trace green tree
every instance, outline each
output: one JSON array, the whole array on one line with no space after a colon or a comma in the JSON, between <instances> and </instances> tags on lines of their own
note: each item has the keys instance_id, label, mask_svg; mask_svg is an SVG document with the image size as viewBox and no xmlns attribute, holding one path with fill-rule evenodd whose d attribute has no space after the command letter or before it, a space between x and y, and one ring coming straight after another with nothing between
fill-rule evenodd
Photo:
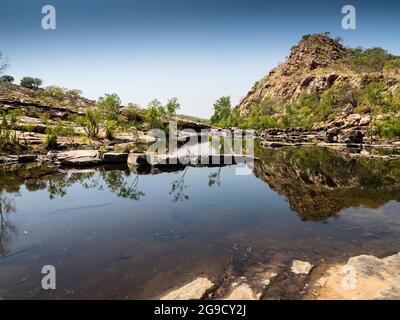
<instances>
[{"instance_id":1,"label":"green tree","mask_svg":"<svg viewBox=\"0 0 400 320\"><path fill-rule=\"evenodd\" d=\"M99 129L100 119L101 117L99 113L95 111L89 109L85 111L85 116L78 117L78 122L83 128L86 134L89 138L97 138L99 133Z\"/></svg>"},{"instance_id":2,"label":"green tree","mask_svg":"<svg viewBox=\"0 0 400 320\"><path fill-rule=\"evenodd\" d=\"M164 122L164 118L166 114L166 110L165 109L159 100L155 99L149 103L147 108L145 112L145 120L148 124L151 129L162 129L165 127Z\"/></svg>"},{"instance_id":3,"label":"green tree","mask_svg":"<svg viewBox=\"0 0 400 320\"><path fill-rule=\"evenodd\" d=\"M166 110L167 115L170 116L176 115L177 111L179 110L181 106L178 101L178 99L174 97L174 98L169 99L167 103L165 108Z\"/></svg>"},{"instance_id":4,"label":"green tree","mask_svg":"<svg viewBox=\"0 0 400 320\"><path fill-rule=\"evenodd\" d=\"M231 103L230 96L226 96L219 98L214 104L214 113L211 118L210 120L212 124L216 125L221 124L225 125L224 124L229 117L231 113Z\"/></svg>"},{"instance_id":5,"label":"green tree","mask_svg":"<svg viewBox=\"0 0 400 320\"><path fill-rule=\"evenodd\" d=\"M4 76L0 77L0 82L5 83L10 83L14 82L14 78L12 76L8 75L2 75Z\"/></svg>"},{"instance_id":6,"label":"green tree","mask_svg":"<svg viewBox=\"0 0 400 320\"><path fill-rule=\"evenodd\" d=\"M47 127L46 131L45 144L46 149L50 150L55 149L57 148L58 144L58 128L54 127Z\"/></svg>"},{"instance_id":7,"label":"green tree","mask_svg":"<svg viewBox=\"0 0 400 320\"><path fill-rule=\"evenodd\" d=\"M107 120L105 124L106 133L105 131L106 137L107 139L112 140L114 138L114 134L117 128L117 121L113 120Z\"/></svg>"},{"instance_id":8,"label":"green tree","mask_svg":"<svg viewBox=\"0 0 400 320\"><path fill-rule=\"evenodd\" d=\"M118 118L119 110L121 105L121 101L118 95L114 93L112 94L105 94L105 96L104 97L100 97L97 103L97 107L98 107L100 112L105 119L112 120L117 120Z\"/></svg>"},{"instance_id":9,"label":"green tree","mask_svg":"<svg viewBox=\"0 0 400 320\"><path fill-rule=\"evenodd\" d=\"M24 87L31 89L37 89L41 86L43 82L41 79L37 78L27 77L23 77L20 82L20 84L23 88Z\"/></svg>"}]
</instances>

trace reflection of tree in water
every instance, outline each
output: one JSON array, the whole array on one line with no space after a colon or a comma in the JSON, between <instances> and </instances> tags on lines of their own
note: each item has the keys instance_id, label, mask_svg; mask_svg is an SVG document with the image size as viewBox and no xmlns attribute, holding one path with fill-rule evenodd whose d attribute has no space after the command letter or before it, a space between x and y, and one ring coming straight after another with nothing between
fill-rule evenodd
<instances>
[{"instance_id":1,"label":"reflection of tree in water","mask_svg":"<svg viewBox=\"0 0 400 320\"><path fill-rule=\"evenodd\" d=\"M145 195L143 192L138 189L139 176L137 174L136 176L131 184L126 183L126 178L131 174L128 172L119 171L115 170L116 171L97 171L81 173L63 174L59 174L50 178L47 189L52 200L56 196L66 196L68 188L77 183L79 183L84 189L96 189L100 191L104 190L101 179L106 184L110 192L114 193L119 197L139 201L141 197Z\"/></svg>"},{"instance_id":2,"label":"reflection of tree in water","mask_svg":"<svg viewBox=\"0 0 400 320\"><path fill-rule=\"evenodd\" d=\"M16 233L16 229L14 225L12 225L8 218L8 215L16 211L16 208L13 200L6 197L4 194L2 189L0 189L0 256L6 255L9 251L8 246L12 238L11 233Z\"/></svg>"},{"instance_id":3,"label":"reflection of tree in water","mask_svg":"<svg viewBox=\"0 0 400 320\"><path fill-rule=\"evenodd\" d=\"M188 187L185 183L185 177L189 167L186 167L179 179L173 181L172 184L170 195L173 195L173 202L188 200L189 196L184 193L185 189Z\"/></svg>"},{"instance_id":4,"label":"reflection of tree in water","mask_svg":"<svg viewBox=\"0 0 400 320\"><path fill-rule=\"evenodd\" d=\"M208 186L211 187L216 184L219 186L221 185L221 171L222 167L220 167L217 172L213 172L209 174L208 179Z\"/></svg>"},{"instance_id":5,"label":"reflection of tree in water","mask_svg":"<svg viewBox=\"0 0 400 320\"><path fill-rule=\"evenodd\" d=\"M89 172L87 173L83 173L61 174L57 174L51 177L48 184L47 189L50 199L54 199L57 196L64 197L67 193L67 189L76 183L80 183L85 189L97 188L101 191L102 187L99 182L98 177L95 177L95 172Z\"/></svg>"},{"instance_id":6,"label":"reflection of tree in water","mask_svg":"<svg viewBox=\"0 0 400 320\"><path fill-rule=\"evenodd\" d=\"M102 171L101 174L104 181L107 185L110 191L114 193L119 197L139 201L141 197L146 194L138 189L139 175L136 175L133 181L130 185L126 182L122 172L120 171ZM130 174L129 172L124 176L129 176Z\"/></svg>"}]
</instances>

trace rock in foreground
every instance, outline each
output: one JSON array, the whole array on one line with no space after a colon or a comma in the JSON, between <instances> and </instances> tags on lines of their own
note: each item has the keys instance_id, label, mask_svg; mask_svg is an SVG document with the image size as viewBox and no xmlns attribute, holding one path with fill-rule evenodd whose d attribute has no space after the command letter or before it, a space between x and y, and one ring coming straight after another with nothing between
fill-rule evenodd
<instances>
[{"instance_id":1,"label":"rock in foreground","mask_svg":"<svg viewBox=\"0 0 400 320\"><path fill-rule=\"evenodd\" d=\"M197 278L197 279L184 286L169 293L162 297L161 296L161 300L197 300L203 297L207 290L211 289L215 285L211 281L206 278Z\"/></svg>"},{"instance_id":2,"label":"rock in foreground","mask_svg":"<svg viewBox=\"0 0 400 320\"><path fill-rule=\"evenodd\" d=\"M350 258L346 265L337 265L330 268L313 286L311 299L332 300L375 300L377 299L400 300L400 252L398 254L381 259L373 256L362 255Z\"/></svg>"},{"instance_id":3,"label":"rock in foreground","mask_svg":"<svg viewBox=\"0 0 400 320\"><path fill-rule=\"evenodd\" d=\"M313 267L309 262L305 262L297 260L294 260L292 264L291 270L294 274L299 275L308 275Z\"/></svg>"}]
</instances>

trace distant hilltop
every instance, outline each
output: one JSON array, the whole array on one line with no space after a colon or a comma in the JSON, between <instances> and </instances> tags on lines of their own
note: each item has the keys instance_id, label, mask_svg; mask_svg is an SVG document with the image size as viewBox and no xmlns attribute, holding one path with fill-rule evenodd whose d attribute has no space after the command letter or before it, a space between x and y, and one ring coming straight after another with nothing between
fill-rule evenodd
<instances>
[{"instance_id":1,"label":"distant hilltop","mask_svg":"<svg viewBox=\"0 0 400 320\"><path fill-rule=\"evenodd\" d=\"M400 103L400 57L391 54L381 48L364 49L360 48L353 49L343 46L341 38L332 39L328 33L322 34L305 35L292 49L286 61L275 68L261 80L256 82L245 98L240 103L238 107L241 118L254 118L253 128L260 121L265 124L260 127L300 127L317 128L324 127L327 122L333 123L336 118L353 114L368 115L380 121L399 119Z\"/></svg>"}]
</instances>

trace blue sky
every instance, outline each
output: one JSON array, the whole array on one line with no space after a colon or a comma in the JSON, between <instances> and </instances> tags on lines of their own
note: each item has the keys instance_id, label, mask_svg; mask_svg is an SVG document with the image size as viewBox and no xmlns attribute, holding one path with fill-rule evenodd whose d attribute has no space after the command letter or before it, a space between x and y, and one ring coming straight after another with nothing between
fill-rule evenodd
<instances>
[{"instance_id":1,"label":"blue sky","mask_svg":"<svg viewBox=\"0 0 400 320\"><path fill-rule=\"evenodd\" d=\"M182 105L182 113L207 117L211 116L213 103L219 96L230 95L234 103L238 103L252 85L287 56L291 47L305 34L329 31L335 36L343 36L346 45L367 47L380 46L396 54L400 54L399 38L400 22L400 1L327 0L311 1L282 0L278 1L240 0L158 0L70 1L52 0L45 1L27 0L2 0L0 6L0 51L9 58L10 66L7 72L18 80L23 76L34 76L44 79L44 85L56 85L82 89L86 96L95 99L104 94L114 92L120 95L124 103L133 102L146 106L149 101L155 98L165 101L171 97L178 97ZM53 4L57 11L57 30L46 31L41 28L41 9L44 4ZM357 8L357 30L345 30L341 28L341 8L348 3Z\"/></svg>"}]
</instances>

